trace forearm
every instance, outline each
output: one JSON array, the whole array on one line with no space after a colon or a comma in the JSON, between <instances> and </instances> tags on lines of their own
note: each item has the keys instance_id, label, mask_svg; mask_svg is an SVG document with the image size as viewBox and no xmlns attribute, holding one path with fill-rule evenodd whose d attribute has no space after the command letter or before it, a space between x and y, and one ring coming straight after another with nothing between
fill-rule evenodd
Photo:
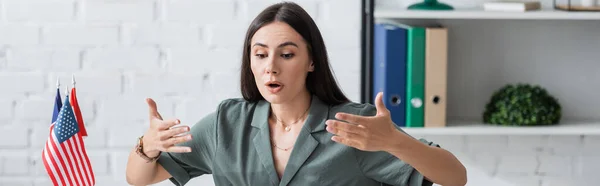
<instances>
[{"instance_id":1,"label":"forearm","mask_svg":"<svg viewBox=\"0 0 600 186\"><path fill-rule=\"evenodd\" d=\"M458 159L452 154L445 149L429 146L417 140L399 132L396 138L398 140L392 140L399 143L392 144L389 149L388 152L412 166L429 180L435 183L446 186L462 186L466 184L466 169Z\"/></svg>"},{"instance_id":2,"label":"forearm","mask_svg":"<svg viewBox=\"0 0 600 186\"><path fill-rule=\"evenodd\" d=\"M134 149L130 153L128 159L126 171L126 178L128 183L132 185L144 185L151 184L154 180L158 171L158 164L155 162L149 163L144 159L137 154Z\"/></svg>"}]
</instances>

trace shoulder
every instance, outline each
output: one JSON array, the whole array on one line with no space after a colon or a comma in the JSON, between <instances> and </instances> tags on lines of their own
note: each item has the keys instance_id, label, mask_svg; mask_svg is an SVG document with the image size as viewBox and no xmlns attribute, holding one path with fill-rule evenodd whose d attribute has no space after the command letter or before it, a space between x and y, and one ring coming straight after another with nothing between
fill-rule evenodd
<instances>
[{"instance_id":1,"label":"shoulder","mask_svg":"<svg viewBox=\"0 0 600 186\"><path fill-rule=\"evenodd\" d=\"M242 98L228 98L223 100L219 103L219 107L237 107L252 104L252 102L250 102Z\"/></svg>"},{"instance_id":2,"label":"shoulder","mask_svg":"<svg viewBox=\"0 0 600 186\"><path fill-rule=\"evenodd\" d=\"M261 101L255 102L246 100L242 98L230 98L223 100L219 103L217 108L215 114L216 125L223 130L238 129L243 129L243 127L241 128L238 126L245 124L250 124L255 112L259 112L260 113L265 111L260 111L261 109L263 110L267 107L265 102Z\"/></svg>"},{"instance_id":3,"label":"shoulder","mask_svg":"<svg viewBox=\"0 0 600 186\"><path fill-rule=\"evenodd\" d=\"M374 105L367 103L345 102L347 103L342 103L337 105L333 105L330 109L331 113L335 113L340 112L349 113L357 115L368 116L374 116L376 113L376 108Z\"/></svg>"},{"instance_id":4,"label":"shoulder","mask_svg":"<svg viewBox=\"0 0 600 186\"><path fill-rule=\"evenodd\" d=\"M249 102L241 98L229 98L219 102L217 105L217 108L203 117L197 124L208 125L214 125L220 123L222 123L223 119L232 118L231 116L247 114L247 110L252 107L252 103Z\"/></svg>"},{"instance_id":5,"label":"shoulder","mask_svg":"<svg viewBox=\"0 0 600 186\"><path fill-rule=\"evenodd\" d=\"M253 110L256 106L258 102L251 102L246 100L242 98L227 98L229 99L222 100L219 104L217 110L217 116L227 116L229 117L237 115L246 115L252 112Z\"/></svg>"},{"instance_id":6,"label":"shoulder","mask_svg":"<svg viewBox=\"0 0 600 186\"><path fill-rule=\"evenodd\" d=\"M195 138L201 138L205 140L209 139L214 140L218 137L222 137L224 131L230 131L237 128L238 124L244 122L244 118L246 118L253 111L256 104L245 100L241 98L229 98L219 102L216 108L211 112L204 116L192 126L191 131Z\"/></svg>"}]
</instances>

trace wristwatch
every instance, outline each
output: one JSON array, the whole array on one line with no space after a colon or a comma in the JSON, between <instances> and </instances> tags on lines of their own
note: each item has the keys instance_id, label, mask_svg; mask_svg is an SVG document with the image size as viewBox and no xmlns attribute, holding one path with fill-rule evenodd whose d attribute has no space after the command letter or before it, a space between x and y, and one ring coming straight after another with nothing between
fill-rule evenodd
<instances>
[{"instance_id":1,"label":"wristwatch","mask_svg":"<svg viewBox=\"0 0 600 186\"><path fill-rule=\"evenodd\" d=\"M150 163L156 161L160 156L160 151L159 154L155 157L151 158L146 155L143 150L143 135L138 138L138 142L136 146L136 153L141 157L146 160L147 160L147 163Z\"/></svg>"}]
</instances>

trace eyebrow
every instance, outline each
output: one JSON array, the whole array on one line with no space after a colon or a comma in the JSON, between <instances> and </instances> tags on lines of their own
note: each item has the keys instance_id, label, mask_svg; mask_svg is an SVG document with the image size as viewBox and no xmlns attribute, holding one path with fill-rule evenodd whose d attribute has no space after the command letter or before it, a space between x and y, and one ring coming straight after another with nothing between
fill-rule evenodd
<instances>
[{"instance_id":1,"label":"eyebrow","mask_svg":"<svg viewBox=\"0 0 600 186\"><path fill-rule=\"evenodd\" d=\"M293 42L289 41L287 42L282 43L278 46L279 48L284 47L289 45L297 47L299 46ZM258 43L256 43L252 46L259 46L267 48L269 47L265 44L261 43L256 42Z\"/></svg>"}]
</instances>

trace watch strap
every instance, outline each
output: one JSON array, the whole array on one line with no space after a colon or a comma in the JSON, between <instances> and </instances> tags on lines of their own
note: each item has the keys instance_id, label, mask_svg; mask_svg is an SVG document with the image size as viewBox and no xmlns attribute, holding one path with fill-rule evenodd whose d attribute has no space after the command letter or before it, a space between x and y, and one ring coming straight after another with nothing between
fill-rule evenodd
<instances>
[{"instance_id":1,"label":"watch strap","mask_svg":"<svg viewBox=\"0 0 600 186\"><path fill-rule=\"evenodd\" d=\"M147 163L150 163L156 161L160 156L160 151L159 154L155 157L149 157L144 153L143 148L143 135L138 138L138 142L136 146L136 153L141 157L147 161Z\"/></svg>"}]
</instances>

